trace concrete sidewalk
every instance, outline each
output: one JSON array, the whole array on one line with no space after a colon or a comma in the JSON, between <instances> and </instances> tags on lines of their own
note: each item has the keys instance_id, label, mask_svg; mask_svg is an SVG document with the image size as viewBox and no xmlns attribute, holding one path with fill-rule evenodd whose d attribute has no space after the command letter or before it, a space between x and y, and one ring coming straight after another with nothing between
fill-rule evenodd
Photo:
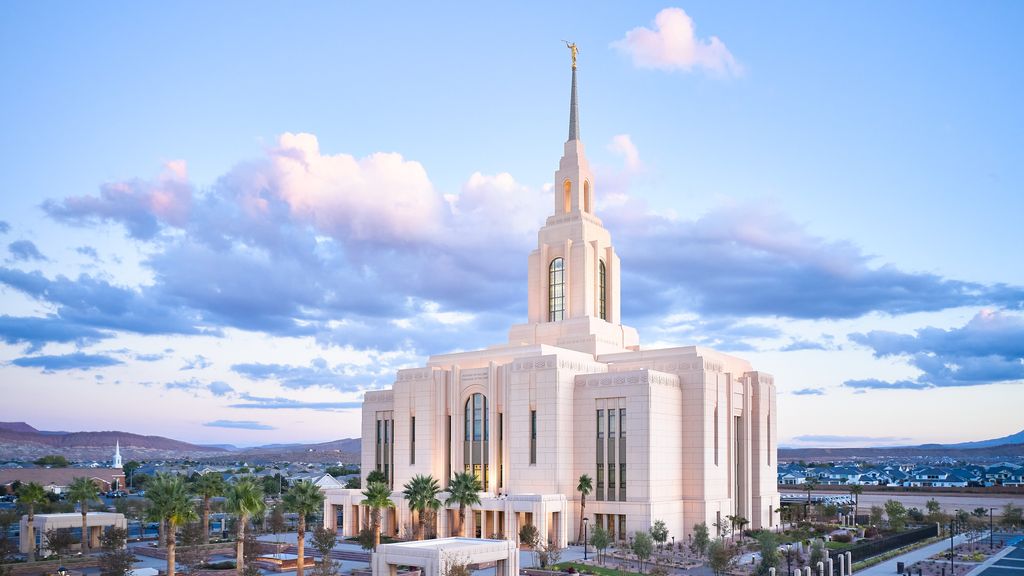
<instances>
[{"instance_id":1,"label":"concrete sidewalk","mask_svg":"<svg viewBox=\"0 0 1024 576\"><path fill-rule=\"evenodd\" d=\"M948 538L942 541L914 550L854 573L857 576L892 576L897 574L897 562L903 562L906 567L918 561L926 559L932 556L949 550L950 546L950 542ZM954 537L954 545L958 545L967 541L966 535L961 534Z\"/></svg>"}]
</instances>

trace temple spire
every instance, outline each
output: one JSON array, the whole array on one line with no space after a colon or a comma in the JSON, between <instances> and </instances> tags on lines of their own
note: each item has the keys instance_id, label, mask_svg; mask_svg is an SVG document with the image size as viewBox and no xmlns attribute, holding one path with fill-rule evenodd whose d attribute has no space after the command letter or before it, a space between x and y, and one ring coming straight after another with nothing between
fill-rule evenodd
<instances>
[{"instance_id":1,"label":"temple spire","mask_svg":"<svg viewBox=\"0 0 1024 576\"><path fill-rule=\"evenodd\" d=\"M568 141L579 140L578 108L577 91L576 57L577 57L578 49L575 43L566 42L566 46L570 49L572 57L572 80L571 89L570 112Z\"/></svg>"}]
</instances>

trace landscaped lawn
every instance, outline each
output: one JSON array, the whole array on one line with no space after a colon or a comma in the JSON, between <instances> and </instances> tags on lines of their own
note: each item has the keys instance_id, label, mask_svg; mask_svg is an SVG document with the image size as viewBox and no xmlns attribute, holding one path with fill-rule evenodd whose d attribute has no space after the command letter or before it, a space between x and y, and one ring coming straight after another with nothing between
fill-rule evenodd
<instances>
[{"instance_id":1,"label":"landscaped lawn","mask_svg":"<svg viewBox=\"0 0 1024 576\"><path fill-rule=\"evenodd\" d=\"M576 563L572 562L562 562L551 567L551 569L565 571L570 567L574 568L578 573L584 571L601 576L642 576L639 573L611 568Z\"/></svg>"}]
</instances>

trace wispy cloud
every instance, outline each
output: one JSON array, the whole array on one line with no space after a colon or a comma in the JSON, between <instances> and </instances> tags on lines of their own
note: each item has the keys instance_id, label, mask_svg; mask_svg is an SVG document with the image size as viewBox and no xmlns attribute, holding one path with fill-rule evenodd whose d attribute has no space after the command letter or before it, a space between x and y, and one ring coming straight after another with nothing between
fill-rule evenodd
<instances>
[{"instance_id":1,"label":"wispy cloud","mask_svg":"<svg viewBox=\"0 0 1024 576\"><path fill-rule=\"evenodd\" d=\"M193 370L201 370L210 367L212 364L204 355L197 355L190 359L184 359L184 365L179 369L180 371Z\"/></svg>"},{"instance_id":2,"label":"wispy cloud","mask_svg":"<svg viewBox=\"0 0 1024 576\"><path fill-rule=\"evenodd\" d=\"M740 76L744 70L723 42L716 35L706 39L696 36L696 26L691 17L681 8L665 8L656 15L652 28L638 27L626 32L625 37L612 43L613 47L630 56L634 65L641 68L650 68L674 71L689 71L700 69L724 76Z\"/></svg>"},{"instance_id":3,"label":"wispy cloud","mask_svg":"<svg viewBox=\"0 0 1024 576\"><path fill-rule=\"evenodd\" d=\"M903 437L881 436L836 435L826 435L806 435L796 436L792 439L804 443L841 444L858 444L856 443L868 444L891 443L908 441L910 438Z\"/></svg>"},{"instance_id":4,"label":"wispy cloud","mask_svg":"<svg viewBox=\"0 0 1024 576\"><path fill-rule=\"evenodd\" d=\"M850 334L849 339L856 343L871 348L875 357L903 357L922 373L914 380L887 381L872 379L846 381L843 385L857 389L919 389L981 385L995 383L1024 382L1024 316L1001 311L986 310L979 313L962 327L949 329L930 327L918 330L914 335L883 331Z\"/></svg>"},{"instance_id":5,"label":"wispy cloud","mask_svg":"<svg viewBox=\"0 0 1024 576\"><path fill-rule=\"evenodd\" d=\"M0 221L0 234L5 234L9 232L10 230L10 225L8 222L4 221Z\"/></svg>"},{"instance_id":6,"label":"wispy cloud","mask_svg":"<svg viewBox=\"0 0 1024 576\"><path fill-rule=\"evenodd\" d=\"M334 411L358 409L362 406L362 402L307 402L278 397L271 398L254 396L242 393L241 397L245 402L231 404L230 408L251 409L266 409L270 410L283 409L298 409L324 411Z\"/></svg>"},{"instance_id":7,"label":"wispy cloud","mask_svg":"<svg viewBox=\"0 0 1024 576\"><path fill-rule=\"evenodd\" d=\"M41 368L45 371L76 370L85 370L96 368L107 367L122 364L121 360L105 355L96 355L77 352L63 355L51 355L29 356L16 358L10 362L16 366L25 367Z\"/></svg>"},{"instance_id":8,"label":"wispy cloud","mask_svg":"<svg viewBox=\"0 0 1024 576\"><path fill-rule=\"evenodd\" d=\"M640 169L642 165L640 159L638 150L629 134L620 134L613 137L608 146L609 150L622 157L627 169L634 171Z\"/></svg>"},{"instance_id":9,"label":"wispy cloud","mask_svg":"<svg viewBox=\"0 0 1024 576\"><path fill-rule=\"evenodd\" d=\"M815 395L817 396L824 395L825 392L823 388L803 388L805 389L794 390L791 394L798 395Z\"/></svg>"},{"instance_id":10,"label":"wispy cloud","mask_svg":"<svg viewBox=\"0 0 1024 576\"><path fill-rule=\"evenodd\" d=\"M11 253L15 260L24 261L44 261L48 260L38 249L34 243L28 240L19 240L9 243L8 248L9 252Z\"/></svg>"},{"instance_id":11,"label":"wispy cloud","mask_svg":"<svg viewBox=\"0 0 1024 576\"><path fill-rule=\"evenodd\" d=\"M255 421L245 420L216 420L202 424L207 427L212 427L251 430L274 430L275 427Z\"/></svg>"}]
</instances>

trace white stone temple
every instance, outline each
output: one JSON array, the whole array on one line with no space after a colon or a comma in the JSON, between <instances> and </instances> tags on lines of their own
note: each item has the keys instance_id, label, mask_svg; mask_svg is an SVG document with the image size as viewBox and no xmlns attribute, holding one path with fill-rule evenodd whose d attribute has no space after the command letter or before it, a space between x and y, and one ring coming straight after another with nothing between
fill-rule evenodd
<instances>
[{"instance_id":1,"label":"white stone temple","mask_svg":"<svg viewBox=\"0 0 1024 576\"><path fill-rule=\"evenodd\" d=\"M471 471L482 481L481 504L467 513L467 536L515 539L521 526L529 522L551 541L562 545L580 539L580 495L575 489L582 474L591 476L594 490L586 499L588 526L605 525L614 540L625 540L636 531L648 530L655 520L664 520L671 535L684 539L697 523L705 522L714 537L717 525L729 526L728 516L743 516L751 529L770 528L778 522L779 497L776 485L776 390L772 376L755 370L746 360L698 346L645 350L635 329L621 323L620 262L610 234L594 211L594 196L598 191L579 133L576 70L573 66L568 138L554 178L553 212L538 233L538 245L528 258L528 322L510 327L508 343L475 351L435 355L423 367L400 370L391 389L367 392L362 409L362 476L379 469L390 481L395 509L384 511L384 534L410 534L417 521L400 494L404 485L414 474L433 475L444 489L454 472ZM326 489L325 524L351 537L370 520L361 490ZM438 513L436 531L441 536L451 535L458 525L455 508Z\"/></svg>"}]
</instances>

